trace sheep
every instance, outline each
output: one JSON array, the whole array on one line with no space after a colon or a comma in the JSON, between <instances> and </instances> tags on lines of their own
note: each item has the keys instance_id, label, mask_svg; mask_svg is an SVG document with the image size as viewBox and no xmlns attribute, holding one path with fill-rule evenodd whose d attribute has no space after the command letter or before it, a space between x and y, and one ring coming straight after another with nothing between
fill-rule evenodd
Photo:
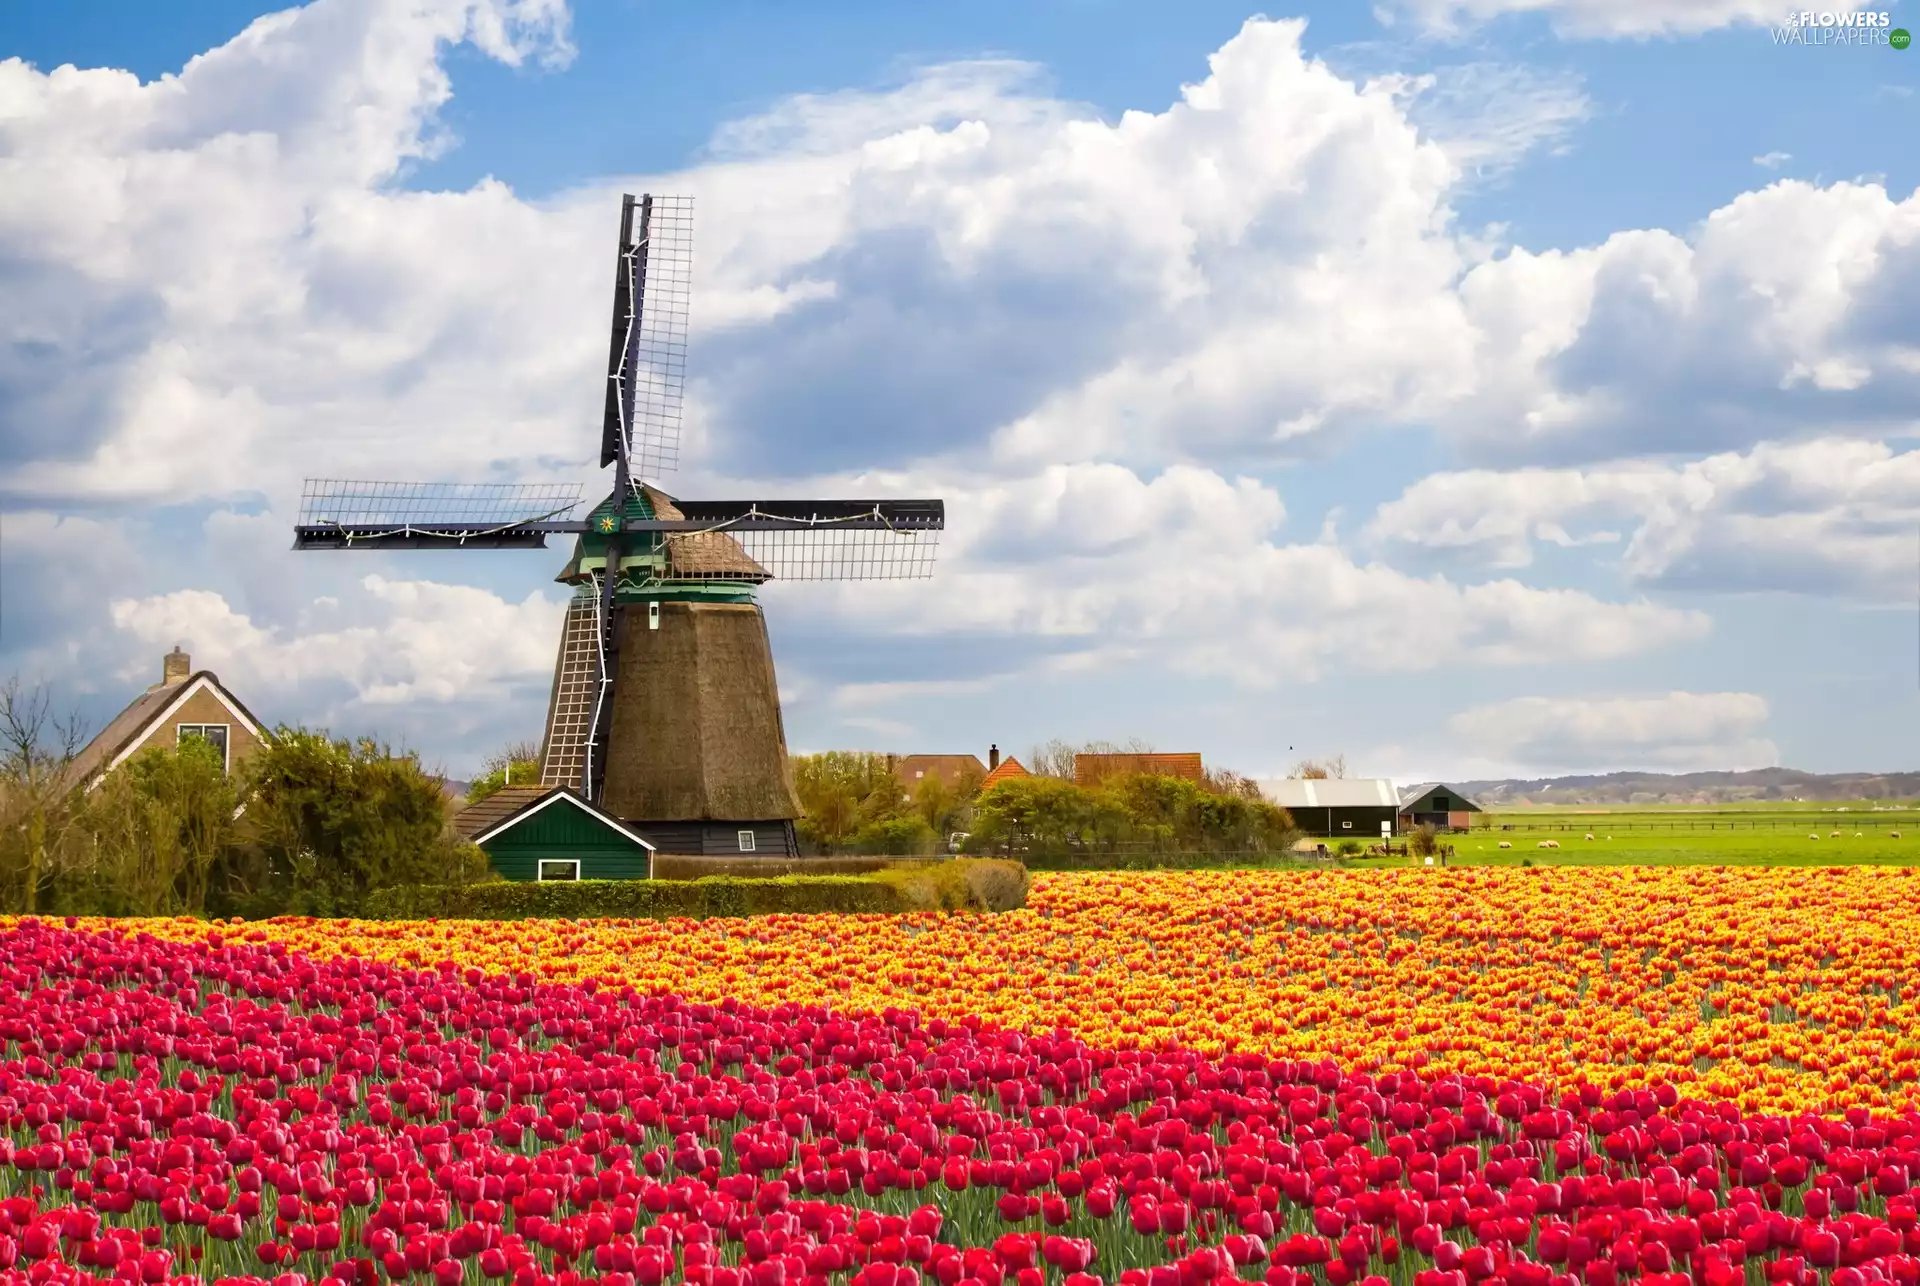
<instances>
[{"instance_id":1,"label":"sheep","mask_svg":"<svg viewBox=\"0 0 1920 1286\"><path fill-rule=\"evenodd\" d=\"M1512 849L1512 842L1503 840L1498 842L1498 849Z\"/></svg>"},{"instance_id":2,"label":"sheep","mask_svg":"<svg viewBox=\"0 0 1920 1286\"><path fill-rule=\"evenodd\" d=\"M1543 840L1538 842L1538 847L1545 849L1557 849L1559 845L1558 841L1550 840Z\"/></svg>"},{"instance_id":3,"label":"sheep","mask_svg":"<svg viewBox=\"0 0 1920 1286\"><path fill-rule=\"evenodd\" d=\"M1841 832L1838 830L1833 830L1830 835L1831 838L1837 838L1841 837Z\"/></svg>"},{"instance_id":4,"label":"sheep","mask_svg":"<svg viewBox=\"0 0 1920 1286\"><path fill-rule=\"evenodd\" d=\"M1814 840L1816 841L1820 838L1817 833L1810 833L1808 837L1810 840Z\"/></svg>"},{"instance_id":5,"label":"sheep","mask_svg":"<svg viewBox=\"0 0 1920 1286\"><path fill-rule=\"evenodd\" d=\"M1897 839L1901 838L1901 833L1898 831L1893 831L1889 834L1891 838Z\"/></svg>"},{"instance_id":6,"label":"sheep","mask_svg":"<svg viewBox=\"0 0 1920 1286\"><path fill-rule=\"evenodd\" d=\"M1592 833L1587 833L1585 836L1586 841L1593 841L1595 838Z\"/></svg>"}]
</instances>

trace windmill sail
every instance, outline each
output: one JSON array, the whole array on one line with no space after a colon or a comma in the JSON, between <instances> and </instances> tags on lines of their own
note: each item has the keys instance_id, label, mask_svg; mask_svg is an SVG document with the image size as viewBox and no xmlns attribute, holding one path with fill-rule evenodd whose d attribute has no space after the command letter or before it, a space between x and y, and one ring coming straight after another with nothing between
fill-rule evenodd
<instances>
[{"instance_id":1,"label":"windmill sail","mask_svg":"<svg viewBox=\"0 0 1920 1286\"><path fill-rule=\"evenodd\" d=\"M601 468L614 463L624 442L628 466L636 477L656 476L677 469L685 375L692 260L692 197L645 196L624 206L616 273L613 319L602 430ZM622 377L632 362L631 424L621 396Z\"/></svg>"},{"instance_id":2,"label":"windmill sail","mask_svg":"<svg viewBox=\"0 0 1920 1286\"><path fill-rule=\"evenodd\" d=\"M515 484L422 482L307 479L295 531L295 549L362 549L545 548L545 535L575 529L580 524L567 522L580 503L579 483Z\"/></svg>"}]
</instances>

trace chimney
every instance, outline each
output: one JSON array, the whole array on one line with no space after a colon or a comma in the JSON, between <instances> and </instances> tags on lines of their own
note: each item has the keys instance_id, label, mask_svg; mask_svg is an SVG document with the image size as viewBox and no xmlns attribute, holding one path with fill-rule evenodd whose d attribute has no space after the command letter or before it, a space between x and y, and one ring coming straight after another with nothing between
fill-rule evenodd
<instances>
[{"instance_id":1,"label":"chimney","mask_svg":"<svg viewBox=\"0 0 1920 1286\"><path fill-rule=\"evenodd\" d=\"M191 675L190 656L177 645L174 649L163 658L163 679L162 686L170 687L185 683Z\"/></svg>"},{"instance_id":2,"label":"chimney","mask_svg":"<svg viewBox=\"0 0 1920 1286\"><path fill-rule=\"evenodd\" d=\"M1000 755L997 744L990 745L989 756L989 772L997 768L1000 761Z\"/></svg>"}]
</instances>

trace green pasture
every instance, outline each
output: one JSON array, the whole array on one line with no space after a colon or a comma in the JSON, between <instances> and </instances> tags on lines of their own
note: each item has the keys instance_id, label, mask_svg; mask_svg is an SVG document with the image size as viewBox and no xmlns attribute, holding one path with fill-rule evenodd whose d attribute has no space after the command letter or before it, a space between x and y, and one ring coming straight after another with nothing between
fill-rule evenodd
<instances>
[{"instance_id":1,"label":"green pasture","mask_svg":"<svg viewBox=\"0 0 1920 1286\"><path fill-rule=\"evenodd\" d=\"M1920 808L1864 804L1769 804L1605 810L1588 807L1531 808L1481 816L1469 834L1443 837L1454 848L1451 865L1897 865L1920 865ZM1393 858L1354 859L1354 865L1418 865L1418 859ZM1542 840L1558 841L1558 849L1539 848ZM1502 839L1513 847L1499 849Z\"/></svg>"}]
</instances>

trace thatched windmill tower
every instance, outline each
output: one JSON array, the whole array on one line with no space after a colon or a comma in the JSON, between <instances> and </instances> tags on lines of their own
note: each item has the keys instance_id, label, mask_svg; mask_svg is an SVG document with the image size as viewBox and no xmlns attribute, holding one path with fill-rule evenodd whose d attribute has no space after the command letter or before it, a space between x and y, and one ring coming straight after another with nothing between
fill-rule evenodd
<instances>
[{"instance_id":1,"label":"thatched windmill tower","mask_svg":"<svg viewBox=\"0 0 1920 1286\"><path fill-rule=\"evenodd\" d=\"M691 200L627 196L623 203L600 463L614 470L612 490L582 520L573 518L581 488L546 484L440 484L309 481L296 531L295 549L544 549L548 534L575 534L575 550L558 579L576 588L563 625L543 744L542 783L579 791L669 853L796 853L793 821L798 817L767 630L753 590L769 579L892 579L929 576L945 508L940 500L694 501L676 499L643 480L677 464L691 265Z\"/></svg>"}]
</instances>

